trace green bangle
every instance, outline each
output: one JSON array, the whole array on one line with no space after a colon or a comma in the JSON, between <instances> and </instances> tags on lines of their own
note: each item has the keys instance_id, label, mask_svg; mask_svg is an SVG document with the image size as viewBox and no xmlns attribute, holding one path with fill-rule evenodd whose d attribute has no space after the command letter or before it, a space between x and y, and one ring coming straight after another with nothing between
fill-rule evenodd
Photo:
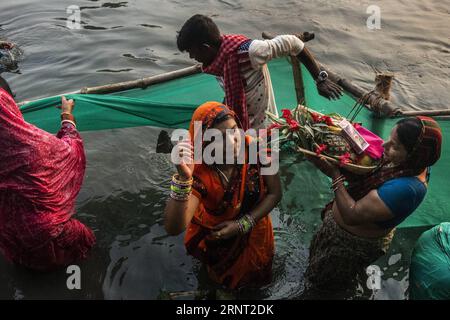
<instances>
[{"instance_id":1,"label":"green bangle","mask_svg":"<svg viewBox=\"0 0 450 320\"><path fill-rule=\"evenodd\" d=\"M182 194L186 193L190 193L192 189L191 187L184 188L180 188L174 185L171 185L171 191L175 192L176 193L182 193Z\"/></svg>"},{"instance_id":2,"label":"green bangle","mask_svg":"<svg viewBox=\"0 0 450 320\"><path fill-rule=\"evenodd\" d=\"M251 230L253 226L251 222L248 218L249 217L245 216L238 220L238 225L239 223L240 230L242 234L246 234Z\"/></svg>"}]
</instances>

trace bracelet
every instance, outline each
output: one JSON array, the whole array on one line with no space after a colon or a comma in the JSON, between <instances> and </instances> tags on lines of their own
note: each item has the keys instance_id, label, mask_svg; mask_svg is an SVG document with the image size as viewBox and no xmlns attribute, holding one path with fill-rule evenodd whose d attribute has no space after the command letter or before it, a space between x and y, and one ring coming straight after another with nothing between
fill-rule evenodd
<instances>
[{"instance_id":1,"label":"bracelet","mask_svg":"<svg viewBox=\"0 0 450 320\"><path fill-rule=\"evenodd\" d=\"M256 224L256 222L254 218L249 214L246 215L247 218L250 222L252 226L252 229Z\"/></svg>"},{"instance_id":2,"label":"bracelet","mask_svg":"<svg viewBox=\"0 0 450 320\"><path fill-rule=\"evenodd\" d=\"M334 191L338 189L340 186L344 185L344 181L339 181L337 182L330 187L330 189Z\"/></svg>"},{"instance_id":3,"label":"bracelet","mask_svg":"<svg viewBox=\"0 0 450 320\"><path fill-rule=\"evenodd\" d=\"M333 179L332 184L330 188L333 192L335 192L343 185L345 180L346 180L345 176L341 175L335 179Z\"/></svg>"},{"instance_id":4,"label":"bracelet","mask_svg":"<svg viewBox=\"0 0 450 320\"><path fill-rule=\"evenodd\" d=\"M335 189L336 189L342 185L343 185L344 181L340 181L336 183L331 186L330 189L334 190Z\"/></svg>"},{"instance_id":5,"label":"bracelet","mask_svg":"<svg viewBox=\"0 0 450 320\"><path fill-rule=\"evenodd\" d=\"M76 129L76 123L73 121L65 119L66 120L62 120L61 123L62 126L64 123L68 123L72 124Z\"/></svg>"},{"instance_id":6,"label":"bracelet","mask_svg":"<svg viewBox=\"0 0 450 320\"><path fill-rule=\"evenodd\" d=\"M179 184L175 182L172 179L171 183L171 187L172 185L180 189L184 189L192 187L192 184L186 185L187 184L182 185L184 184Z\"/></svg>"},{"instance_id":7,"label":"bracelet","mask_svg":"<svg viewBox=\"0 0 450 320\"><path fill-rule=\"evenodd\" d=\"M192 191L192 187L191 186L183 188L180 187L173 184L171 184L171 191L175 192L176 193L182 193L180 194L190 193Z\"/></svg>"},{"instance_id":8,"label":"bracelet","mask_svg":"<svg viewBox=\"0 0 450 320\"><path fill-rule=\"evenodd\" d=\"M255 219L251 216L247 214L238 220L236 221L238 225L239 231L241 235L244 235L251 231L251 230L256 224L256 223Z\"/></svg>"},{"instance_id":9,"label":"bracelet","mask_svg":"<svg viewBox=\"0 0 450 320\"><path fill-rule=\"evenodd\" d=\"M193 184L193 180L192 176L189 180L185 181L186 180L180 180L179 175L180 174L174 174L172 177L172 182L177 185L180 186L190 186Z\"/></svg>"},{"instance_id":10,"label":"bracelet","mask_svg":"<svg viewBox=\"0 0 450 320\"><path fill-rule=\"evenodd\" d=\"M343 181L346 179L344 175L340 175L340 176L332 180L334 181L332 182Z\"/></svg>"},{"instance_id":11,"label":"bracelet","mask_svg":"<svg viewBox=\"0 0 450 320\"><path fill-rule=\"evenodd\" d=\"M332 187L333 187L340 183L345 181L346 180L345 176L341 175L338 178L334 179L333 179L332 183Z\"/></svg>"},{"instance_id":12,"label":"bracelet","mask_svg":"<svg viewBox=\"0 0 450 320\"><path fill-rule=\"evenodd\" d=\"M170 189L171 190L170 195L171 198L177 201L187 201L192 191L193 178L192 178L187 181L179 180L179 175L175 173L172 178Z\"/></svg>"},{"instance_id":13,"label":"bracelet","mask_svg":"<svg viewBox=\"0 0 450 320\"><path fill-rule=\"evenodd\" d=\"M172 191L170 194L170 197L175 200L178 201L186 201L188 200L191 193L190 192L185 194L180 194Z\"/></svg>"},{"instance_id":14,"label":"bracelet","mask_svg":"<svg viewBox=\"0 0 450 320\"><path fill-rule=\"evenodd\" d=\"M343 187L343 183L344 182L340 183L337 185L331 188L333 192L336 192L342 185Z\"/></svg>"}]
</instances>

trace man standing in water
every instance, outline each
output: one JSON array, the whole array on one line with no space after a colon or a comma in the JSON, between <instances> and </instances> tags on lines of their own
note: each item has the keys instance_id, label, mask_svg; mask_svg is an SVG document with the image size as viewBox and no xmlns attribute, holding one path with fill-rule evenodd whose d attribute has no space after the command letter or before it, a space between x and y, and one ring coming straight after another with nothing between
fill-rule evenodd
<instances>
[{"instance_id":1,"label":"man standing in water","mask_svg":"<svg viewBox=\"0 0 450 320\"><path fill-rule=\"evenodd\" d=\"M245 131L250 128L259 129L266 126L266 111L277 114L273 90L267 64L270 60L279 57L291 55L296 56L305 65L316 81L318 91L323 96L329 99L338 99L342 93L342 88L329 80L326 72L321 70L308 49L304 47L304 43L295 35L286 35L278 36L271 40L252 40L240 35L221 35L217 25L207 16L196 14L186 21L179 32L177 39L177 46L180 51L187 51L190 57L203 64L203 72L217 76L219 81L225 92L225 101L236 113Z\"/></svg>"}]
</instances>

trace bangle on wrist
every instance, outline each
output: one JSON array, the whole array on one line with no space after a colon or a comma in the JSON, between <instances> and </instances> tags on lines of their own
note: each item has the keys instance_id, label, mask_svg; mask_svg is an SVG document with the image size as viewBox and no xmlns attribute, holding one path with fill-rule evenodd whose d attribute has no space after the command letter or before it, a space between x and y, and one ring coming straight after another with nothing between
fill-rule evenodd
<instances>
[{"instance_id":1,"label":"bangle on wrist","mask_svg":"<svg viewBox=\"0 0 450 320\"><path fill-rule=\"evenodd\" d=\"M345 186L343 184L343 182L340 183L335 186L330 188L330 190L331 188L333 192L336 192L341 186Z\"/></svg>"},{"instance_id":2,"label":"bangle on wrist","mask_svg":"<svg viewBox=\"0 0 450 320\"><path fill-rule=\"evenodd\" d=\"M241 218L237 220L236 219L236 223L238 224L239 233L242 235L249 233L256 224L256 223L255 219L250 215L249 214L245 215Z\"/></svg>"},{"instance_id":3,"label":"bangle on wrist","mask_svg":"<svg viewBox=\"0 0 450 320\"><path fill-rule=\"evenodd\" d=\"M176 174L172 176L172 179L170 189L170 197L175 200L180 201L187 201L192 191L193 178L190 179L186 181L187 180L179 180L179 176L180 175Z\"/></svg>"},{"instance_id":4,"label":"bangle on wrist","mask_svg":"<svg viewBox=\"0 0 450 320\"><path fill-rule=\"evenodd\" d=\"M345 176L341 175L336 178L333 179L330 189L334 191L333 192L337 191L339 188L339 187L343 186L346 179Z\"/></svg>"},{"instance_id":5,"label":"bangle on wrist","mask_svg":"<svg viewBox=\"0 0 450 320\"><path fill-rule=\"evenodd\" d=\"M63 125L65 123L69 123L75 127L76 129L76 123L74 121L66 119L65 119L61 121L61 125Z\"/></svg>"},{"instance_id":6,"label":"bangle on wrist","mask_svg":"<svg viewBox=\"0 0 450 320\"><path fill-rule=\"evenodd\" d=\"M172 182L180 186L192 185L193 181L193 180L192 176L190 179L186 180L181 179L179 174L174 174L172 177Z\"/></svg>"},{"instance_id":7,"label":"bangle on wrist","mask_svg":"<svg viewBox=\"0 0 450 320\"><path fill-rule=\"evenodd\" d=\"M173 199L177 201L187 201L189 199L190 193L184 194L179 194L175 192L171 191L170 196Z\"/></svg>"}]
</instances>

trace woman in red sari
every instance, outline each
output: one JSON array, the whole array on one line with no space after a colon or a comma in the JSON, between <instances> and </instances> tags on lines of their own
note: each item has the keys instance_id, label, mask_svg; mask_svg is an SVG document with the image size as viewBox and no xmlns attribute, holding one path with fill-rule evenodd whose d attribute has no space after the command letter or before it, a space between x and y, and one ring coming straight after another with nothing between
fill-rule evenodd
<instances>
[{"instance_id":1,"label":"woman in red sari","mask_svg":"<svg viewBox=\"0 0 450 320\"><path fill-rule=\"evenodd\" d=\"M91 230L71 217L75 212L75 201L82 184L86 163L82 139L77 131L72 111L74 104L72 100L62 99L61 130L54 136L26 122L12 96L10 88L4 79L0 77L0 252L10 261L34 270L45 271L68 265L85 257L95 242L95 238Z\"/></svg>"},{"instance_id":2,"label":"woman in red sari","mask_svg":"<svg viewBox=\"0 0 450 320\"><path fill-rule=\"evenodd\" d=\"M165 228L170 235L177 235L186 230L185 245L188 252L206 265L210 279L230 289L240 288L250 284L263 285L271 280L272 259L274 254L274 241L272 225L269 213L281 199L281 186L279 175L261 175L259 164L250 164L248 160L248 147L251 142L250 137L245 137L245 153L246 161L242 164L216 164L208 165L203 162L195 165L186 160L177 166L178 175L173 176L171 188L171 197L168 201L165 210ZM217 102L209 102L200 106L194 113L190 127L190 136L193 140L201 132L194 132L194 121L202 121L202 134L207 129L214 128L220 130L228 141L232 141L235 160L240 151L241 141L240 135L229 136L226 129L238 129L238 124L234 113L226 106ZM180 156L192 158L192 145L189 141L177 145ZM207 146L202 140L202 149Z\"/></svg>"}]
</instances>

